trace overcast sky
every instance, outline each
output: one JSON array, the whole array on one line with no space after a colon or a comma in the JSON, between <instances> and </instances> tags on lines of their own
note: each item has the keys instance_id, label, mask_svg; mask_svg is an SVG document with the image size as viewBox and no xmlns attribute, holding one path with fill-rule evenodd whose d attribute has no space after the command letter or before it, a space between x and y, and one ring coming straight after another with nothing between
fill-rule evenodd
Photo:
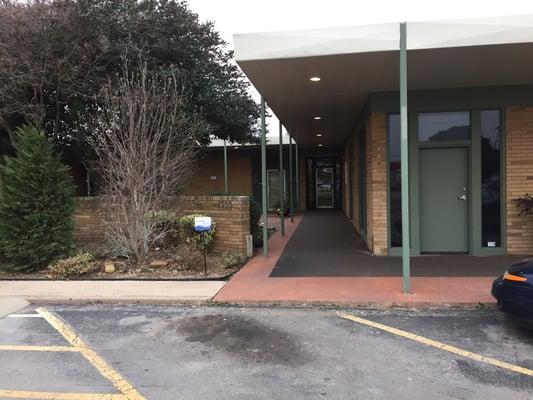
<instances>
[{"instance_id":1,"label":"overcast sky","mask_svg":"<svg viewBox=\"0 0 533 400\"><path fill-rule=\"evenodd\" d=\"M392 22L497 16L533 14L533 0L364 0L200 0L188 0L191 9L199 15L200 19L213 21L216 28L232 48L232 34L241 33L292 30ZM277 126L277 121L273 119L269 122L269 126Z\"/></svg>"},{"instance_id":2,"label":"overcast sky","mask_svg":"<svg viewBox=\"0 0 533 400\"><path fill-rule=\"evenodd\" d=\"M202 20L210 20L214 22L217 29L230 44L234 33L239 33L273 31L356 25L377 23L459 18L514 15L521 14L533 14L533 0L364 0L203 0L188 0L191 9L197 13Z\"/></svg>"}]
</instances>

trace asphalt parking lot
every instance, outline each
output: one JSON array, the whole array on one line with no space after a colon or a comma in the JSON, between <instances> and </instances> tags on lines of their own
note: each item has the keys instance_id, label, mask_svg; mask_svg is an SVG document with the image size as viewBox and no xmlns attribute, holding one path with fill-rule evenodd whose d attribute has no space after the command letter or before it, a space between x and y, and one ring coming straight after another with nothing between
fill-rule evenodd
<instances>
[{"instance_id":1,"label":"asphalt parking lot","mask_svg":"<svg viewBox=\"0 0 533 400\"><path fill-rule=\"evenodd\" d=\"M208 307L147 305L70 305L66 306L34 306L0 321L0 398L105 400L146 399L512 399L531 399L533 394L533 334L513 323L497 311L487 310L452 311L360 310Z\"/></svg>"}]
</instances>

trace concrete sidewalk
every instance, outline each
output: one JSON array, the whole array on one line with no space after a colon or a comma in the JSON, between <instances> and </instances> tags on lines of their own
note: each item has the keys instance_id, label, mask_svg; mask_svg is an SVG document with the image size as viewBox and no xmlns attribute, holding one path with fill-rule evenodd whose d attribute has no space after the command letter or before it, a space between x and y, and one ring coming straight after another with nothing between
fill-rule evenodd
<instances>
[{"instance_id":1,"label":"concrete sidewalk","mask_svg":"<svg viewBox=\"0 0 533 400\"><path fill-rule=\"evenodd\" d=\"M0 296L0 319L11 314L26 308L29 304L26 300L18 297Z\"/></svg>"},{"instance_id":2,"label":"concrete sidewalk","mask_svg":"<svg viewBox=\"0 0 533 400\"><path fill-rule=\"evenodd\" d=\"M213 298L224 285L224 281L0 281L0 299L14 296L23 298L31 302L61 303L74 302L91 302L95 301L115 303L122 302L191 303L205 302Z\"/></svg>"}]
</instances>

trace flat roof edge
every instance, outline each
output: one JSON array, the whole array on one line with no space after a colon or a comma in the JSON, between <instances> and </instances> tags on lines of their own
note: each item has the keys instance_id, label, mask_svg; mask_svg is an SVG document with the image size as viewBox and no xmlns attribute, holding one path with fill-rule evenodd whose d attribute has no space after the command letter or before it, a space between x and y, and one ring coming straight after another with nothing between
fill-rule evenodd
<instances>
[{"instance_id":1,"label":"flat roof edge","mask_svg":"<svg viewBox=\"0 0 533 400\"><path fill-rule=\"evenodd\" d=\"M399 51L399 23L380 24L306 30L241 34L234 35L236 62L299 58L390 51ZM446 20L436 21L407 22L407 50L414 50L527 43L533 43L533 14L512 16Z\"/></svg>"},{"instance_id":2,"label":"flat roof edge","mask_svg":"<svg viewBox=\"0 0 533 400\"><path fill-rule=\"evenodd\" d=\"M236 61L247 61L292 58L302 58L329 55L374 52L392 50L397 50L399 45L399 23L368 25L351 27L327 28L311 30L241 34L234 35Z\"/></svg>"}]
</instances>

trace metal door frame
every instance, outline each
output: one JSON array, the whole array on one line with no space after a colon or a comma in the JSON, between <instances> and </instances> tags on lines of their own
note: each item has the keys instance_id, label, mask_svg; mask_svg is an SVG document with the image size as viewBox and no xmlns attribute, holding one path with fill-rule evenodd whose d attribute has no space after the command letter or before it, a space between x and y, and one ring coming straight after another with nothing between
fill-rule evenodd
<instances>
[{"instance_id":1,"label":"metal door frame","mask_svg":"<svg viewBox=\"0 0 533 400\"><path fill-rule=\"evenodd\" d=\"M315 200L316 208L333 208L335 207L335 203L334 182L335 184L334 177L334 167L315 167ZM318 198L317 181L317 173L319 169L326 169L330 171L331 173L331 190L330 188L331 196L331 206L319 206Z\"/></svg>"}]
</instances>

